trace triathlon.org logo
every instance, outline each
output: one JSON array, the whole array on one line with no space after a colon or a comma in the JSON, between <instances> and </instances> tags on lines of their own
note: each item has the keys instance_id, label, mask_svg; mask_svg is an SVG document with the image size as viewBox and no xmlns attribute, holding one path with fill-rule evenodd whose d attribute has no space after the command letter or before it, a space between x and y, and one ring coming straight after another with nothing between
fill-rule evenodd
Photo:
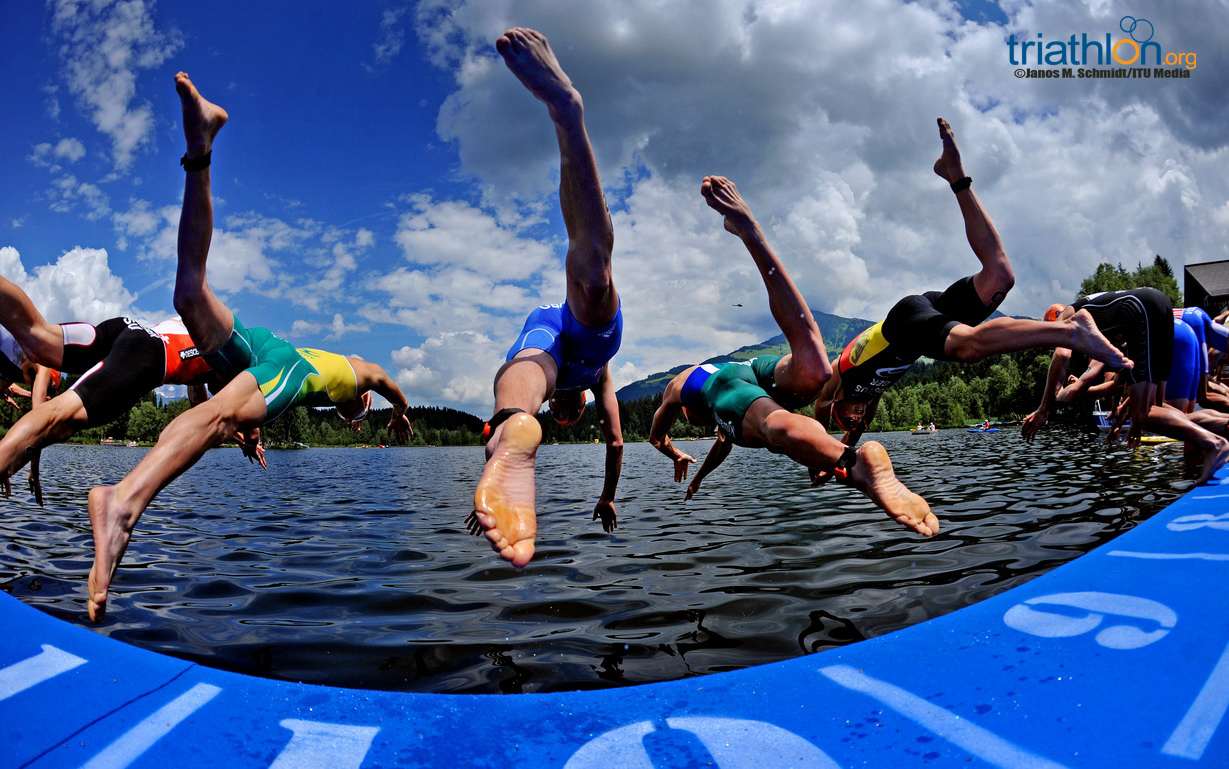
<instances>
[{"instance_id":1,"label":"triathlon.org logo","mask_svg":"<svg viewBox=\"0 0 1229 769\"><path fill-rule=\"evenodd\" d=\"M1115 33L1106 32L1103 38L1087 33L1073 34L1064 39L1047 39L1044 33L1038 32L1035 40L1018 39L1014 33L1006 40L1011 65L1027 67L1155 67L1157 77L1189 77L1189 73L1197 68L1197 53L1192 50L1165 49L1155 38L1156 28L1150 20L1127 15L1119 20L1120 35L1115 40ZM1052 70L1044 74L1030 74L1038 71L1017 69L1016 77L1061 77L1136 76L1123 74L1110 75L1094 70L1080 70L1078 75L1070 71ZM1182 73L1171 73L1163 67L1184 69ZM1138 77L1151 77L1153 72L1145 70Z\"/></svg>"}]
</instances>

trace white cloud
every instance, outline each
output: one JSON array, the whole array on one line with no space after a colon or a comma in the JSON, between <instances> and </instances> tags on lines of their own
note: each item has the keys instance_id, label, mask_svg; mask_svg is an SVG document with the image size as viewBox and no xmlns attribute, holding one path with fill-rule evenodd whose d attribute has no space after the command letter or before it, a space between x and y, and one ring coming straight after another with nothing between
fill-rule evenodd
<instances>
[{"instance_id":1,"label":"white cloud","mask_svg":"<svg viewBox=\"0 0 1229 769\"><path fill-rule=\"evenodd\" d=\"M337 340L346 335L357 333L365 333L370 331L370 325L362 323L349 323L345 321L344 316L340 313L335 313L330 322L326 323L297 319L293 323L291 329L291 335L296 338L300 336L317 334L324 330L329 331L324 337L325 341Z\"/></svg>"},{"instance_id":2,"label":"white cloud","mask_svg":"<svg viewBox=\"0 0 1229 769\"><path fill-rule=\"evenodd\" d=\"M86 153L84 145L78 140L71 137L59 139L55 144L46 141L33 146L29 160L36 166L48 168L55 172L62 168L58 161L64 161L71 164L81 159Z\"/></svg>"},{"instance_id":3,"label":"white cloud","mask_svg":"<svg viewBox=\"0 0 1229 769\"><path fill-rule=\"evenodd\" d=\"M479 271L497 280L525 279L534 275L547 267L554 261L549 244L521 236L522 221L502 223L492 214L462 201L435 201L425 195L413 195L408 200L412 209L400 217L395 239L409 262L421 265L443 265L465 267Z\"/></svg>"},{"instance_id":4,"label":"white cloud","mask_svg":"<svg viewBox=\"0 0 1229 769\"><path fill-rule=\"evenodd\" d=\"M96 128L111 139L114 170L122 172L129 167L137 150L148 141L154 126L153 112L149 103L137 96L137 76L140 71L158 67L182 47L182 36L175 30L159 30L154 23L154 0L120 0L116 2L105 0L52 0L52 31L56 36L68 90L84 106ZM53 112L59 114L58 100Z\"/></svg>"},{"instance_id":5,"label":"white cloud","mask_svg":"<svg viewBox=\"0 0 1229 769\"><path fill-rule=\"evenodd\" d=\"M56 213L67 213L80 210L85 218L92 221L97 220L110 214L111 210L108 196L97 186L91 183L80 181L74 174L65 174L54 179L51 186L46 193L49 201L49 208Z\"/></svg>"},{"instance_id":6,"label":"white cloud","mask_svg":"<svg viewBox=\"0 0 1229 769\"><path fill-rule=\"evenodd\" d=\"M952 4L879 1L860 3L580 3L566 16L549 0L420 4L416 18L418 35L433 61L452 72L456 86L437 116L440 137L456 143L462 171L478 181L486 204L498 199L540 206L558 183L558 153L547 115L497 58L493 40L511 23L542 28L585 98L588 126L613 206L615 279L625 302L625 337L615 368L650 372L776 335L762 284L742 246L725 232L697 193L701 176L718 172L736 179L809 302L817 309L875 319L905 294L942 287L978 269L950 191L929 169L939 150L934 118L942 114L953 122L977 190L1003 236L1019 280L1003 309L1033 315L1055 298L1068 298L1099 260L1137 262L1160 252L1180 268L1184 262L1229 257L1229 155L1223 68L1203 67L1188 81L1021 82L1012 73L1004 41L1009 30L1061 32L1111 30L1124 12L1152 17L1171 45L1217 51L1229 13L1222 4L1184 15L1156 3L1008 3L1008 27L965 21ZM443 294L434 271L410 268L384 277L382 288L397 297L385 311L422 330ZM450 328L511 341L520 320L491 310L452 318ZM469 249L476 241L462 238L437 245L438 261L459 264L489 276L505 274ZM423 344L420 367L437 373L452 370L431 360L445 351ZM546 282L559 267L552 266L530 276ZM447 211L448 202L436 200L430 210Z\"/></svg>"},{"instance_id":7,"label":"white cloud","mask_svg":"<svg viewBox=\"0 0 1229 769\"><path fill-rule=\"evenodd\" d=\"M404 6L384 10L381 17L378 40L372 45L372 51L374 66L363 65L370 71L390 63L400 52L404 44L405 30L401 18L410 10Z\"/></svg>"},{"instance_id":8,"label":"white cloud","mask_svg":"<svg viewBox=\"0 0 1229 769\"><path fill-rule=\"evenodd\" d=\"M505 344L473 331L448 331L431 336L418 346L405 346L391 353L396 368L395 379L412 402L419 403L426 401L480 413L490 408L493 377L503 361L504 354L511 341Z\"/></svg>"},{"instance_id":9,"label":"white cloud","mask_svg":"<svg viewBox=\"0 0 1229 769\"><path fill-rule=\"evenodd\" d=\"M37 266L28 272L17 249L10 246L0 247L0 272L24 290L47 319L52 322L81 321L95 323L111 317L135 313L132 304L135 298L124 286L122 280L110 271L107 250L75 247L50 264Z\"/></svg>"}]
</instances>

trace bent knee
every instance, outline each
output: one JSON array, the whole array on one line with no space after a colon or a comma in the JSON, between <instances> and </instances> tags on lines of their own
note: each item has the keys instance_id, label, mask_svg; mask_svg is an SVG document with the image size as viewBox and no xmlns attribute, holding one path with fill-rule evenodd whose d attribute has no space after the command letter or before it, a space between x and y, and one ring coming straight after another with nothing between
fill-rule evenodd
<instances>
[{"instance_id":1,"label":"bent knee","mask_svg":"<svg viewBox=\"0 0 1229 769\"><path fill-rule=\"evenodd\" d=\"M971 327L959 324L950 331L944 346L944 350L948 359L960 362L972 362L982 359L981 351L975 336L975 330Z\"/></svg>"}]
</instances>

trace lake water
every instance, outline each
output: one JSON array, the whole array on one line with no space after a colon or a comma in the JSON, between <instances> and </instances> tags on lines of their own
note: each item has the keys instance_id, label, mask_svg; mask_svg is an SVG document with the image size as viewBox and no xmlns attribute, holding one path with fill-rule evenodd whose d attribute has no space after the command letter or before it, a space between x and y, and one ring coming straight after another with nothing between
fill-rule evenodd
<instances>
[{"instance_id":1,"label":"lake water","mask_svg":"<svg viewBox=\"0 0 1229 769\"><path fill-rule=\"evenodd\" d=\"M267 473L251 466L233 449L214 451L162 494L144 517L113 586L110 614L96 631L125 642L222 668L282 679L370 688L446 692L513 692L597 688L680 678L770 662L871 637L960 608L1033 578L1136 525L1183 492L1180 448L1105 449L1100 436L1054 427L1028 447L1014 429L986 436L951 430L928 436L882 435L903 480L930 500L943 525L941 535L926 541L904 530L851 490L835 486L811 490L800 467L768 452L738 449L690 503L672 481L671 464L646 444L627 445L619 496L620 528L609 536L590 518L604 460L601 446L546 446L539 455L539 541L535 563L518 573L463 530L483 457L481 448L271 451ZM84 583L92 555L84 492L95 483L116 481L141 457L143 449L55 446L43 455L46 508L35 506L20 475L0 520L0 588L53 615L84 625ZM698 460L710 444L683 444Z\"/></svg>"}]
</instances>

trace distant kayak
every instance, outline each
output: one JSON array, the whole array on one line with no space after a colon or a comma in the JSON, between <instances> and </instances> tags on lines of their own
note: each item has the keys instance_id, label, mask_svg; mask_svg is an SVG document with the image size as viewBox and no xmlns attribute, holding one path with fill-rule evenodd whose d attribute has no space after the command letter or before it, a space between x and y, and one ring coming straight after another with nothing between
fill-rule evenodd
<instances>
[{"instance_id":1,"label":"distant kayak","mask_svg":"<svg viewBox=\"0 0 1229 769\"><path fill-rule=\"evenodd\" d=\"M919 430L911 431L911 435L924 435L933 434L938 432L938 430L931 430L925 429L923 430Z\"/></svg>"},{"instance_id":2,"label":"distant kayak","mask_svg":"<svg viewBox=\"0 0 1229 769\"><path fill-rule=\"evenodd\" d=\"M972 433L995 433L1000 432L1000 428L992 427L987 429L977 428L967 428L966 431Z\"/></svg>"}]
</instances>

